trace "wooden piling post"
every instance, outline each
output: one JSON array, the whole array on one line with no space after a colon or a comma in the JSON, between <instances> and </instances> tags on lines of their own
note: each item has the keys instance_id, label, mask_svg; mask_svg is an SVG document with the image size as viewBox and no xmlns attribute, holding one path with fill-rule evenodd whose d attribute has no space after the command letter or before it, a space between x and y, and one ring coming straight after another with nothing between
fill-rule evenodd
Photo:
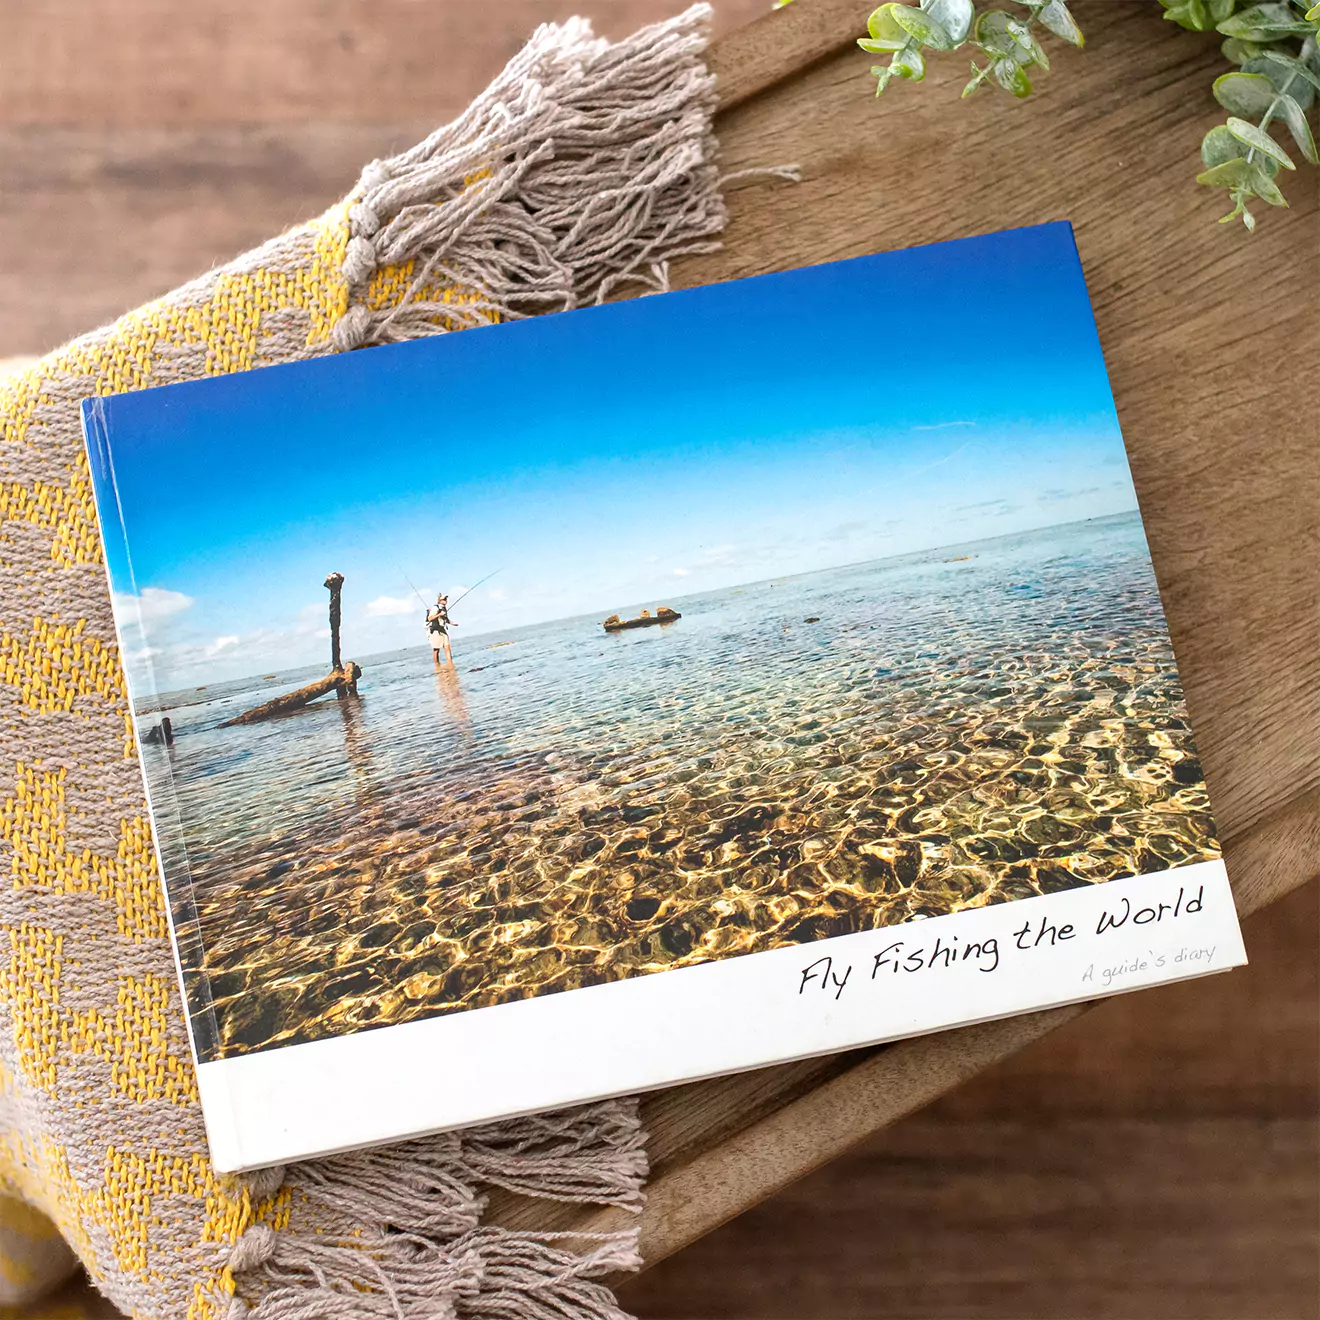
<instances>
[{"instance_id":1,"label":"wooden piling post","mask_svg":"<svg viewBox=\"0 0 1320 1320\"><path fill-rule=\"evenodd\" d=\"M341 605L341 594L344 576L337 572L332 572L326 577L324 584L330 593L329 612L329 622L331 638L331 658L332 672L338 672L342 667L340 643Z\"/></svg>"}]
</instances>

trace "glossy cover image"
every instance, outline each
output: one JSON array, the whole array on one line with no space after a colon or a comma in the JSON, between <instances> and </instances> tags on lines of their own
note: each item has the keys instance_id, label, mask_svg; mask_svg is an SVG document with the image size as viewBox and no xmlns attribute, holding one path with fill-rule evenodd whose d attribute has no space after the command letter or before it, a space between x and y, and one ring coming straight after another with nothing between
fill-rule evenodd
<instances>
[{"instance_id":1,"label":"glossy cover image","mask_svg":"<svg viewBox=\"0 0 1320 1320\"><path fill-rule=\"evenodd\" d=\"M224 1160L235 1167L739 1067L1214 969L1242 960L1207 797L1071 230L1060 223L87 403L89 448L120 637L198 1061L207 1113L230 1108ZM987 936L992 909L1172 873L1182 896L1139 933L1210 951L1106 987L1084 982L1082 952L1059 949L1056 981L1021 979L991 1012L962 989L923 1016L895 989L884 1013L836 993L830 1017L754 1030L749 1006L712 1025L695 1005L723 976L806 1002L876 934L935 920L929 950L905 935L884 967L958 947L958 987L1004 969L1010 932ZM529 1035L573 1049L574 1065L501 1080L391 1116L364 1090L323 1133L255 1132L296 1089L372 1049L404 1087L427 1083L420 1023L429 1049L529 1051ZM1008 342L975 291L986 268L1032 302L1030 346ZM649 1032L652 1048L616 1050L592 1035ZM880 947L851 974L881 984ZM1217 937L1186 942L1196 919Z\"/></svg>"}]
</instances>

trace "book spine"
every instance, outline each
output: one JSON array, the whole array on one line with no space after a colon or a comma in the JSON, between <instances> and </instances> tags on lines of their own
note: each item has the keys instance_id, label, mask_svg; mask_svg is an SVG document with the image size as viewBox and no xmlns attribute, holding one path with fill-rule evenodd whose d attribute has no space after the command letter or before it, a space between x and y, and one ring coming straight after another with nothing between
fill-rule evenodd
<instances>
[{"instance_id":1,"label":"book spine","mask_svg":"<svg viewBox=\"0 0 1320 1320\"><path fill-rule=\"evenodd\" d=\"M183 832L174 783L172 750L152 747L153 765L147 768L146 724L139 711L157 691L138 585L133 572L128 534L114 470L112 437L112 400L93 396L82 401L81 417L103 550L103 558L121 661L127 685L136 752L143 780L171 942L195 1063L215 1056L219 1038Z\"/></svg>"}]
</instances>

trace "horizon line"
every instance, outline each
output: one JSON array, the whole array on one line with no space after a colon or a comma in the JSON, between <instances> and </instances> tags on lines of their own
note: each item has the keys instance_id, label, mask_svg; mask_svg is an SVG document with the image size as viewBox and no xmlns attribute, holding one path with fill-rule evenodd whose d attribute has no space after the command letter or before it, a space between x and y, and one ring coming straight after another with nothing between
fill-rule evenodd
<instances>
[{"instance_id":1,"label":"horizon line","mask_svg":"<svg viewBox=\"0 0 1320 1320\"><path fill-rule=\"evenodd\" d=\"M1135 516L1145 530L1139 504L1130 509L1086 518L1074 519L966 541L956 541L872 559L855 560L792 574L776 574L680 596L669 596L667 600L683 602L735 589L751 588L774 582L789 582L822 574L873 565L882 565L923 555L932 555L949 550L966 548L1088 523L1102 523ZM506 626L468 635L464 640L471 641L549 625L594 617L604 606L530 623ZM145 696L148 701L158 702L166 696L194 692L210 687L265 678L265 674L254 673L238 678L209 680L201 684L153 691ZM428 649L422 642L365 654L357 664L416 650ZM315 661L288 669L276 668L275 673L295 674L302 670L319 669Z\"/></svg>"}]
</instances>

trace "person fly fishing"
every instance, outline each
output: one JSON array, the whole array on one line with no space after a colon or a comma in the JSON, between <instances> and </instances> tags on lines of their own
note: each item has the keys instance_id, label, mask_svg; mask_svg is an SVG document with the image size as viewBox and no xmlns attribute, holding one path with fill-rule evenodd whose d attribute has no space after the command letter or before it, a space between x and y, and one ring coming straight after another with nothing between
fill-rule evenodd
<instances>
[{"instance_id":1,"label":"person fly fishing","mask_svg":"<svg viewBox=\"0 0 1320 1320\"><path fill-rule=\"evenodd\" d=\"M406 582L426 610L426 622L428 641L431 647L435 664L439 667L441 651L452 668L453 658L449 635L450 629L458 625L450 618L449 596L442 592L437 596L435 605L428 608L421 593L407 576L403 574ZM458 604L479 587L502 570L497 569L463 592L453 604Z\"/></svg>"},{"instance_id":2,"label":"person fly fishing","mask_svg":"<svg viewBox=\"0 0 1320 1320\"><path fill-rule=\"evenodd\" d=\"M436 604L428 610L426 617L428 636L432 649L434 662L438 667L442 649L448 663L452 665L453 659L448 630L455 625L449 615L448 596L442 593L437 596Z\"/></svg>"}]
</instances>

